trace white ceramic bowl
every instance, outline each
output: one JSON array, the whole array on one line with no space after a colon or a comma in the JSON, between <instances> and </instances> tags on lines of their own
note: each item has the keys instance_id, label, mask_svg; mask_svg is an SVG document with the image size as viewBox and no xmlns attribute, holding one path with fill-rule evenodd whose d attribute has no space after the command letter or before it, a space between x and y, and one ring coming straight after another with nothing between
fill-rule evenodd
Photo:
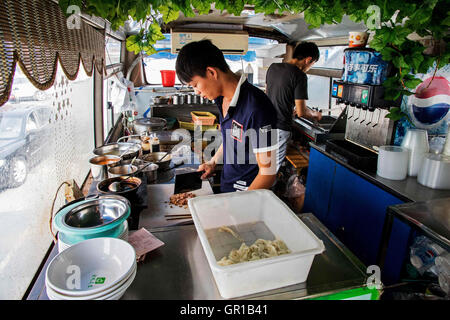
<instances>
[{"instance_id":1,"label":"white ceramic bowl","mask_svg":"<svg viewBox=\"0 0 450 320\"><path fill-rule=\"evenodd\" d=\"M82 296L91 295L105 290L113 286L129 276L134 267L136 257L134 248L130 244L123 240L114 238L96 238L83 241L71 246L53 258L46 271L46 285L58 293L71 296ZM79 280L80 287L76 289L77 280Z\"/></svg>"},{"instance_id":2,"label":"white ceramic bowl","mask_svg":"<svg viewBox=\"0 0 450 320\"><path fill-rule=\"evenodd\" d=\"M130 275L119 283L111 287L104 291L95 294L83 296L72 296L61 294L55 291L51 288L46 285L47 295L51 300L106 300L107 298L114 297L120 292L122 296L126 290L131 284L136 276L137 270L137 263L134 269Z\"/></svg>"}]
</instances>

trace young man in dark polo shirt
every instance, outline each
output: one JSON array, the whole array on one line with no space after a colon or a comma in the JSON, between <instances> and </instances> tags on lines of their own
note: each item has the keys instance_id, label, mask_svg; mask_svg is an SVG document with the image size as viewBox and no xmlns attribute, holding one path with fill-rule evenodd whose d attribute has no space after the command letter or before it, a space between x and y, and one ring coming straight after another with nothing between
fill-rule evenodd
<instances>
[{"instance_id":1,"label":"young man in dark polo shirt","mask_svg":"<svg viewBox=\"0 0 450 320\"><path fill-rule=\"evenodd\" d=\"M213 174L216 164L224 163L221 180L221 192L243 191L254 189L269 189L273 184L276 177L276 151L277 147L276 112L269 98L260 90L249 83L243 75L239 76L232 72L227 64L221 51L208 40L197 41L184 45L177 56L176 69L177 75L181 82L186 83L193 87L196 93L204 97L215 101L218 106L220 115L219 119L222 136L222 144L210 161L199 166L199 171L204 171L202 179L207 178Z\"/></svg>"},{"instance_id":2,"label":"young man in dark polo shirt","mask_svg":"<svg viewBox=\"0 0 450 320\"><path fill-rule=\"evenodd\" d=\"M297 45L294 51L292 59L285 63L273 63L269 68L266 75L266 92L277 111L277 126L279 130L279 148L277 158L278 165L277 172L286 154L287 143L291 135L293 116L293 109L295 106L294 113L299 117L303 117L315 120L320 120L322 116L320 112L313 111L306 106L306 101L308 97L307 78L306 73L319 58L320 54L318 48L314 43L304 42Z\"/></svg>"}]
</instances>

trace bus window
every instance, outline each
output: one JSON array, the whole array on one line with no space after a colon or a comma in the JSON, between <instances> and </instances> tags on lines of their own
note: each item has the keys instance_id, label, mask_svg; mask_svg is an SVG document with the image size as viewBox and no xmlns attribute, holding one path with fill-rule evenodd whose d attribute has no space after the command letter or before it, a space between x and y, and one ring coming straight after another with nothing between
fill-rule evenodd
<instances>
[{"instance_id":1,"label":"bus window","mask_svg":"<svg viewBox=\"0 0 450 320\"><path fill-rule=\"evenodd\" d=\"M44 92L33 87L17 65L12 88L13 93L7 103L0 108L0 276L0 299L21 299L29 286L51 243L52 239L49 229L49 221L52 202L59 185L64 181L74 179L80 187L89 171L89 158L94 147L93 78L87 76L81 66L77 79L73 81L68 80L59 65L54 85ZM60 191L55 204L55 210L65 203L64 192Z\"/></svg>"}]
</instances>

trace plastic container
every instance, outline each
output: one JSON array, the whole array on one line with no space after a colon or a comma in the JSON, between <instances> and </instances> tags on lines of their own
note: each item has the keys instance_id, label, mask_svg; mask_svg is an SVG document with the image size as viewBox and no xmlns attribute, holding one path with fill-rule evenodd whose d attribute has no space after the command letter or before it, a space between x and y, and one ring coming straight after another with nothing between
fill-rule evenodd
<instances>
[{"instance_id":1,"label":"plastic container","mask_svg":"<svg viewBox=\"0 0 450 320\"><path fill-rule=\"evenodd\" d=\"M349 47L357 47L362 48L366 46L369 34L366 32L349 32Z\"/></svg>"},{"instance_id":2,"label":"plastic container","mask_svg":"<svg viewBox=\"0 0 450 320\"><path fill-rule=\"evenodd\" d=\"M252 191L240 192L198 197L188 200L188 205L200 240L221 296L225 298L232 298L305 282L315 256L323 252L325 248L321 240L278 198L270 190L256 190ZM215 230L223 226L231 226L244 240L249 247L257 239L273 240L277 238L284 241L291 253L264 259L222 266L217 263L229 249L229 243L224 242L219 238L226 234ZM230 247L238 249L241 243L236 238Z\"/></svg>"},{"instance_id":3,"label":"plastic container","mask_svg":"<svg viewBox=\"0 0 450 320\"><path fill-rule=\"evenodd\" d=\"M207 125L209 126L214 125L215 119L216 121L216 116L213 114L209 112L196 111L192 111L191 114L194 124L199 125Z\"/></svg>"},{"instance_id":4,"label":"plastic container","mask_svg":"<svg viewBox=\"0 0 450 320\"><path fill-rule=\"evenodd\" d=\"M409 149L403 147L393 146L381 146L379 149L378 161L377 164L377 175L384 178L394 180L402 180L406 178L408 169L409 155Z\"/></svg>"},{"instance_id":5,"label":"plastic container","mask_svg":"<svg viewBox=\"0 0 450 320\"><path fill-rule=\"evenodd\" d=\"M173 87L175 84L175 70L160 70L161 74L163 87Z\"/></svg>"},{"instance_id":6,"label":"plastic container","mask_svg":"<svg viewBox=\"0 0 450 320\"><path fill-rule=\"evenodd\" d=\"M195 131L196 127L200 127L202 131L211 130L218 130L219 128L219 124L207 125L205 125L199 126L192 122L177 121L179 122L179 127L183 129L186 129L191 131Z\"/></svg>"},{"instance_id":7,"label":"plastic container","mask_svg":"<svg viewBox=\"0 0 450 320\"><path fill-rule=\"evenodd\" d=\"M441 154L426 154L423 160L422 165L419 171L417 179L418 183L425 186L433 189L450 190L450 156L446 156Z\"/></svg>"}]
</instances>

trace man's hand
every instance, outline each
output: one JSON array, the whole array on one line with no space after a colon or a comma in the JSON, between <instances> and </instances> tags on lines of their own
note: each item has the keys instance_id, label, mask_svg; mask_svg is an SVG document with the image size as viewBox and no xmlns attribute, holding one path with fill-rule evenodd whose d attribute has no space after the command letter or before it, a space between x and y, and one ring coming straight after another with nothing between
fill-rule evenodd
<instances>
[{"instance_id":1,"label":"man's hand","mask_svg":"<svg viewBox=\"0 0 450 320\"><path fill-rule=\"evenodd\" d=\"M213 162L207 162L200 165L197 170L199 172L204 171L204 173L201 177L203 180L215 175L214 173L216 164Z\"/></svg>"}]
</instances>

